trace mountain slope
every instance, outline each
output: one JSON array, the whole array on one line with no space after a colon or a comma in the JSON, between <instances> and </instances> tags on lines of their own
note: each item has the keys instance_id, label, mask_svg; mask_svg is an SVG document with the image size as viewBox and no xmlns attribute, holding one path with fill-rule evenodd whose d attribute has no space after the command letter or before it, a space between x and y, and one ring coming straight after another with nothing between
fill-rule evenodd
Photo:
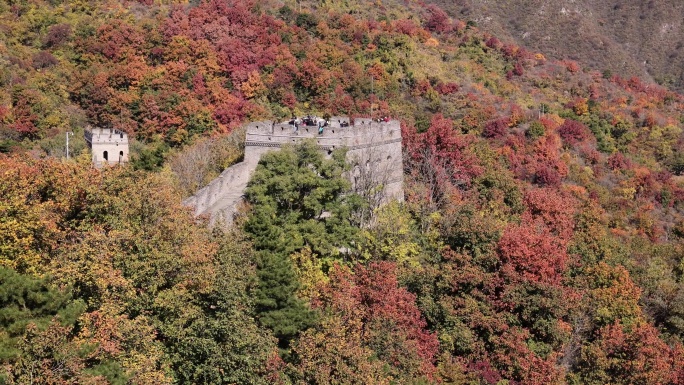
<instances>
[{"instance_id":1,"label":"mountain slope","mask_svg":"<svg viewBox=\"0 0 684 385\"><path fill-rule=\"evenodd\" d=\"M1 363L7 378L21 383L25 365L39 365L45 374L105 383L128 378L139 383L341 383L680 384L684 375L684 215L683 96L642 79L605 74L570 59L554 60L420 2L262 2L214 0L172 5L148 1L56 2L37 1L0 4L2 35L0 78L0 134L4 140L0 160L0 203L0 264L21 274L42 279L87 304L78 320L66 325L56 320L45 330L17 326L1 343L13 352ZM239 160L239 144L225 137L252 119L284 119L294 114L366 115L371 111L402 120L406 201L379 209L366 227L357 223L364 200L342 191L341 166L312 167L318 157L300 147L265 160L260 170L279 170L250 182L258 191L244 208L243 228L222 234L190 216L173 184L175 163L184 163L185 178L202 181L201 162L219 164ZM59 162L58 141L67 130L80 130L85 123L124 129L162 170L139 170L146 162L99 171L89 167L87 156ZM334 194L316 186L331 174ZM60 357L67 357L68 372L57 372ZM320 206L327 199L335 199L333 211Z\"/></svg>"},{"instance_id":2,"label":"mountain slope","mask_svg":"<svg viewBox=\"0 0 684 385\"><path fill-rule=\"evenodd\" d=\"M461 0L456 2L436 0L432 2L441 6L456 17L474 21L485 30L557 59L570 58L601 72L608 70L625 77L636 76L657 81L661 84L680 90L684 87L683 53L684 27L684 5L677 0L639 2L619 0L609 2L590 0L570 1L520 1L493 2L481 0Z\"/></svg>"}]
</instances>

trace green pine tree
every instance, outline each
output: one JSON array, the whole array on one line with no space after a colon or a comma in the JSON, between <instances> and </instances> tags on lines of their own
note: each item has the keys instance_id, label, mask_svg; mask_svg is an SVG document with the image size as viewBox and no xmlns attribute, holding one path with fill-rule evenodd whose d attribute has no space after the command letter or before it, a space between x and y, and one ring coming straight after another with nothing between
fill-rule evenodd
<instances>
[{"instance_id":1,"label":"green pine tree","mask_svg":"<svg viewBox=\"0 0 684 385\"><path fill-rule=\"evenodd\" d=\"M216 276L211 289L202 294L183 300L184 304L179 304L177 313L166 319L160 327L164 334L172 367L179 383L188 384L265 384L269 383L262 377L262 372L276 342L267 330L258 327L253 314L254 303L249 293L254 282L254 267L250 265L251 247L240 232L220 236L221 247L215 257ZM192 311L182 311L190 307Z\"/></svg>"},{"instance_id":2,"label":"green pine tree","mask_svg":"<svg viewBox=\"0 0 684 385\"><path fill-rule=\"evenodd\" d=\"M64 326L73 325L78 317L85 309L83 302L79 300L74 301L70 292L57 290L49 285L47 279L40 279L18 273L11 269L4 267L0 267L0 366L7 364L12 364L22 357L22 342L29 330L41 331L46 329L56 322ZM6 380L0 375L0 385Z\"/></svg>"},{"instance_id":3,"label":"green pine tree","mask_svg":"<svg viewBox=\"0 0 684 385\"><path fill-rule=\"evenodd\" d=\"M293 338L301 331L315 324L315 315L303 301L296 296L299 286L290 258L291 254L308 247L317 255L326 258L341 258L340 249L352 247L358 229L348 220L359 199L349 194L350 184L342 175L346 167L344 150L335 151L328 160L313 142L304 142L296 146L284 148L280 151L268 153L263 156L245 192L246 199L253 207L245 223L245 229L252 237L257 253L257 265L258 287L256 291L256 305L260 323L272 330L284 352Z\"/></svg>"}]
</instances>

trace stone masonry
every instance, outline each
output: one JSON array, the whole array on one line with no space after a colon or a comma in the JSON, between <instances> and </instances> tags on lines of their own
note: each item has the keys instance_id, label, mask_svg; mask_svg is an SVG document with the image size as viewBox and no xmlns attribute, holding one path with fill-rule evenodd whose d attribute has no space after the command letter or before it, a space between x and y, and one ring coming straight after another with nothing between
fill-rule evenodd
<instances>
[{"instance_id":1,"label":"stone masonry","mask_svg":"<svg viewBox=\"0 0 684 385\"><path fill-rule=\"evenodd\" d=\"M236 164L223 171L221 175L183 202L184 205L194 207L196 215L210 214L212 224L217 222L230 223L250 178L257 166L262 154L275 150L286 144L294 144L303 139L307 138L315 140L322 151L330 154L334 149L344 147L348 148L347 161L353 166L348 175L356 192L375 192L378 202L383 202L389 199L403 200L403 169L400 125L398 121L374 122L367 118L358 118L351 121L346 117L332 117L320 136L316 126L300 126L296 132L290 123L275 123L270 121L252 122L247 126L246 133L244 161Z\"/></svg>"},{"instance_id":2,"label":"stone masonry","mask_svg":"<svg viewBox=\"0 0 684 385\"><path fill-rule=\"evenodd\" d=\"M95 167L100 168L105 165L111 165L122 164L128 162L129 156L129 143L127 134L119 130L106 128L87 128L84 133L85 139L91 149L92 155L92 162Z\"/></svg>"}]
</instances>

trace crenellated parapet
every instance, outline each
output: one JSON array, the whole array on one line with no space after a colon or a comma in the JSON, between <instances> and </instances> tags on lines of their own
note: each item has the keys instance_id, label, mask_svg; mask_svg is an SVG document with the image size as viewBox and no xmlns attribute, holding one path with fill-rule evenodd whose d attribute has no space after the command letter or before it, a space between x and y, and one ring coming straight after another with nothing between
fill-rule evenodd
<instances>
[{"instance_id":1,"label":"crenellated parapet","mask_svg":"<svg viewBox=\"0 0 684 385\"><path fill-rule=\"evenodd\" d=\"M378 199L385 200L393 198L403 200L403 171L400 123L395 120L379 122L366 118L331 117L321 130L318 126L296 125L285 122L261 121L249 123L246 128L244 161L228 168L220 176L183 203L189 206L194 206L196 215L210 214L213 222L220 220L230 223L237 204L241 201L244 190L262 155L266 152L276 150L285 145L293 145L305 139L314 140L322 150L328 153L337 148L347 148L347 159L353 169L347 174L355 189L370 188L369 180L382 188L373 190L381 192Z\"/></svg>"},{"instance_id":2,"label":"crenellated parapet","mask_svg":"<svg viewBox=\"0 0 684 385\"><path fill-rule=\"evenodd\" d=\"M328 124L320 134L318 126L307 126L301 125L297 128L289 123L274 123L269 121L253 122L248 125L247 129L245 146L279 147L285 144L292 144L304 139L314 139L324 150L337 147L345 146L351 149L372 145L382 142L401 141L401 129L398 121L392 120L385 122L372 122L368 119L355 119L349 126L342 127L337 124Z\"/></svg>"}]
</instances>

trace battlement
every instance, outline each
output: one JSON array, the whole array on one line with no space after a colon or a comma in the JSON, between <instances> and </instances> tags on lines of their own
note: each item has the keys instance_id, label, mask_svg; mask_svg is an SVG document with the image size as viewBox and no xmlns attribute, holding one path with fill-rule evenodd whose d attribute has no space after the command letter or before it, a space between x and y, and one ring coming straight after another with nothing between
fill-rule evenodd
<instances>
[{"instance_id":1,"label":"battlement","mask_svg":"<svg viewBox=\"0 0 684 385\"><path fill-rule=\"evenodd\" d=\"M118 130L110 128L87 128L84 133L85 140L92 146L93 143L111 143L128 144L128 136L125 132Z\"/></svg>"},{"instance_id":2,"label":"battlement","mask_svg":"<svg viewBox=\"0 0 684 385\"><path fill-rule=\"evenodd\" d=\"M84 137L92 153L92 161L95 167L99 168L105 165L109 165L122 164L128 162L129 150L129 144L128 135L122 131L110 128L94 128L88 127L84 133Z\"/></svg>"},{"instance_id":3,"label":"battlement","mask_svg":"<svg viewBox=\"0 0 684 385\"><path fill-rule=\"evenodd\" d=\"M399 122L393 119L387 122L374 122L367 118L357 118L350 123L350 119L345 117L336 117L329 120L329 125L322 128L322 132L319 132L319 127L302 125L298 127L288 123L277 123L270 121L251 122L247 127L245 147L280 147L285 144L293 144L303 139L314 139L323 150L328 150L338 147L346 147L351 150L381 143L395 141L401 141L401 130Z\"/></svg>"}]
</instances>

